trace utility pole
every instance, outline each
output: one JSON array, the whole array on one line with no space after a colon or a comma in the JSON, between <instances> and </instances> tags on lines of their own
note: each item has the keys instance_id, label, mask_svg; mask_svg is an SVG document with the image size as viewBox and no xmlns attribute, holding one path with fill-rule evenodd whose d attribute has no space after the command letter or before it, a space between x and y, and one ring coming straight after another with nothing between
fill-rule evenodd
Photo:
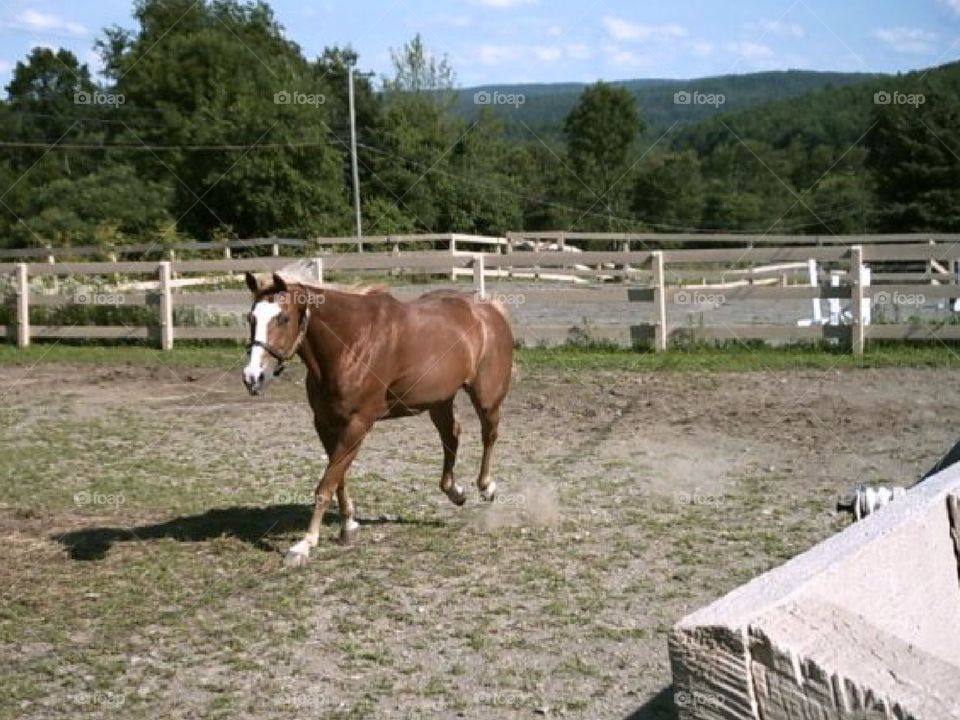
<instances>
[{"instance_id":1,"label":"utility pole","mask_svg":"<svg viewBox=\"0 0 960 720\"><path fill-rule=\"evenodd\" d=\"M360 198L356 136L355 104L354 100L353 64L348 66L348 99L350 122L350 136L353 190L357 241L358 252L362 252L362 232Z\"/></svg>"}]
</instances>

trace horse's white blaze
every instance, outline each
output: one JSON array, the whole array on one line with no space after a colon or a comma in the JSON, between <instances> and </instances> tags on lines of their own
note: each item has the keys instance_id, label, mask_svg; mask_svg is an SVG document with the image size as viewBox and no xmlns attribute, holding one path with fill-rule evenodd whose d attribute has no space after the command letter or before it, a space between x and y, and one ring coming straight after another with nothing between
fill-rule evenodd
<instances>
[{"instance_id":1,"label":"horse's white blaze","mask_svg":"<svg viewBox=\"0 0 960 720\"><path fill-rule=\"evenodd\" d=\"M281 308L276 302L260 301L254 305L252 312L254 331L254 340L260 342L266 342L268 329L270 321L281 313ZM265 350L261 347L256 345L251 348L248 364L244 370L244 379L249 383L255 383L263 368L263 357Z\"/></svg>"}]
</instances>

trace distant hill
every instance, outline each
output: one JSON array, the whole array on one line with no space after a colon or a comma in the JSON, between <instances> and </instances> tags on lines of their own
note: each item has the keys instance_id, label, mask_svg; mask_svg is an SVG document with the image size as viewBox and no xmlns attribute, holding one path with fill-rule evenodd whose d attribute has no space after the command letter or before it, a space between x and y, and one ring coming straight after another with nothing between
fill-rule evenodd
<instances>
[{"instance_id":1,"label":"distant hill","mask_svg":"<svg viewBox=\"0 0 960 720\"><path fill-rule=\"evenodd\" d=\"M710 77L690 80L642 79L615 82L611 84L628 88L637 99L638 105L651 131L663 130L677 122L685 125L698 123L716 115L800 96L820 89L860 84L877 76L865 73L844 73L791 70ZM549 84L488 85L459 89L455 107L459 114L472 119L484 108L489 108L506 123L508 135L518 139L531 137L524 124L538 134L556 138L562 130L563 121L577 101L586 83L557 83Z\"/></svg>"},{"instance_id":2,"label":"distant hill","mask_svg":"<svg viewBox=\"0 0 960 720\"><path fill-rule=\"evenodd\" d=\"M834 83L797 96L741 108L725 107L722 112L699 122L678 128L673 134L672 145L678 149L692 148L702 155L709 155L719 145L729 142L734 137L764 142L775 148L783 148L793 143L808 147L819 144L847 148L860 141L871 126L877 106L876 95L901 95L934 93L960 103L960 62L952 62L936 67L895 75L878 76L866 75L859 83L842 85Z\"/></svg>"}]
</instances>

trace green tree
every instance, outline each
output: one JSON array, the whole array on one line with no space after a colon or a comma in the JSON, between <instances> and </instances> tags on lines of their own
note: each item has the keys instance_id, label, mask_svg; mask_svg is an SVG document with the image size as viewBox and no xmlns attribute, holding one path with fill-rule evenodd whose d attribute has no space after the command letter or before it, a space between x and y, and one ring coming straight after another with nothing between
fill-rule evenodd
<instances>
[{"instance_id":1,"label":"green tree","mask_svg":"<svg viewBox=\"0 0 960 720\"><path fill-rule=\"evenodd\" d=\"M566 118L564 130L570 164L579 181L588 188L590 192L578 192L580 204L584 202L606 214L605 229L613 230L616 226L615 217L622 215L629 186L625 177L633 161L633 151L637 136L644 131L645 126L636 108L633 95L625 89L599 82L584 90L577 104Z\"/></svg>"},{"instance_id":2,"label":"green tree","mask_svg":"<svg viewBox=\"0 0 960 720\"><path fill-rule=\"evenodd\" d=\"M106 71L124 97L132 120L117 130L118 139L162 148L138 154L139 167L148 177L175 184L172 212L181 227L201 238L226 230L245 237L277 233L312 234L341 232L350 226L349 196L344 182L342 154L332 144L325 102L328 86L302 54L298 46L285 38L269 7L261 2L173 0L141 0L135 7L138 31L111 30L100 45L106 59Z\"/></svg>"},{"instance_id":3,"label":"green tree","mask_svg":"<svg viewBox=\"0 0 960 720\"><path fill-rule=\"evenodd\" d=\"M878 105L876 111L876 123L868 138L869 155L868 166L874 173L880 227L882 231L940 231L960 229L960 111L957 90L951 94L931 89L925 92L923 105L900 104Z\"/></svg>"},{"instance_id":4,"label":"green tree","mask_svg":"<svg viewBox=\"0 0 960 720\"><path fill-rule=\"evenodd\" d=\"M641 169L634 184L633 211L641 221L655 229L664 230L691 230L699 227L704 205L704 185L701 174L699 160L691 150L680 153L670 153L652 161Z\"/></svg>"}]
</instances>

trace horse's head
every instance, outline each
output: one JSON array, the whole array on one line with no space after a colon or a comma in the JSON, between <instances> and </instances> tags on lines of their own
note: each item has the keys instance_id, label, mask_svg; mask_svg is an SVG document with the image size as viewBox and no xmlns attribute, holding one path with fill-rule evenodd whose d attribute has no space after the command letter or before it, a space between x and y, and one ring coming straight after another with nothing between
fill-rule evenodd
<instances>
[{"instance_id":1,"label":"horse's head","mask_svg":"<svg viewBox=\"0 0 960 720\"><path fill-rule=\"evenodd\" d=\"M296 354L306 334L310 314L305 293L296 285L289 287L282 277L275 273L270 279L261 279L248 272L245 280L254 297L253 305L249 315L250 337L248 363L243 371L243 381L251 395L258 395L263 391L270 380L282 372L286 362Z\"/></svg>"}]
</instances>

